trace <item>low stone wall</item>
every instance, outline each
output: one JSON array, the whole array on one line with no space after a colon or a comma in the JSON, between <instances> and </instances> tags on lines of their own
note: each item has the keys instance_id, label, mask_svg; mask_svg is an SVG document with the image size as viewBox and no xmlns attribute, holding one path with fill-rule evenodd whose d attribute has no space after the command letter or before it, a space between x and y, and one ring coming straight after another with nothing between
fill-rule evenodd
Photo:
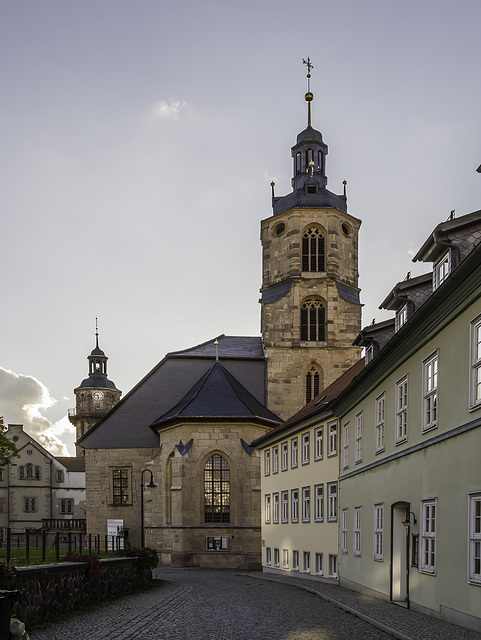
<instances>
[{"instance_id":1,"label":"low stone wall","mask_svg":"<svg viewBox=\"0 0 481 640\"><path fill-rule=\"evenodd\" d=\"M111 597L119 596L147 585L153 577L150 569L139 570L137 558L102 559L102 578L92 579L88 576L89 567L88 563L61 563L53 565L41 565L17 568L17 575L11 589L16 589L20 592L12 601L12 616L16 617L26 624L27 628L42 623L52 621L59 616Z\"/></svg>"}]
</instances>

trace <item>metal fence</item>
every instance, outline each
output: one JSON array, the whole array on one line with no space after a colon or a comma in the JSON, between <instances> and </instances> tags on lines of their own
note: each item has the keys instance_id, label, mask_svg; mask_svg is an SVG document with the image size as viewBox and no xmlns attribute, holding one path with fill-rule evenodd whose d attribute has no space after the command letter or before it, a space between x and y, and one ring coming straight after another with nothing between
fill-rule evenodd
<instances>
[{"instance_id":1,"label":"metal fence","mask_svg":"<svg viewBox=\"0 0 481 640\"><path fill-rule=\"evenodd\" d=\"M100 554L123 549L125 542L122 536L94 535L74 531L62 532L58 531L54 532L43 530L26 530L22 532L16 532L7 527L3 536L0 540L0 561L16 564L23 561L27 564L33 564L37 562L58 561L69 552L81 554Z\"/></svg>"}]
</instances>

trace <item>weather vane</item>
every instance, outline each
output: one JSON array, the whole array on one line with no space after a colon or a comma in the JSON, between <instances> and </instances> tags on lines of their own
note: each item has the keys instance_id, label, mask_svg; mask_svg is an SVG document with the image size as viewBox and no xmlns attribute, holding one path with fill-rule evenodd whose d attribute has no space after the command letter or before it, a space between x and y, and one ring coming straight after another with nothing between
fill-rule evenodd
<instances>
[{"instance_id":1,"label":"weather vane","mask_svg":"<svg viewBox=\"0 0 481 640\"><path fill-rule=\"evenodd\" d=\"M310 72L313 67L313 65L310 60L309 56L306 61L303 57L302 61L307 67L308 72L307 75L307 92L305 95L305 99L308 104L308 126L311 126L311 103L314 97L310 89L310 82L311 74Z\"/></svg>"}]
</instances>

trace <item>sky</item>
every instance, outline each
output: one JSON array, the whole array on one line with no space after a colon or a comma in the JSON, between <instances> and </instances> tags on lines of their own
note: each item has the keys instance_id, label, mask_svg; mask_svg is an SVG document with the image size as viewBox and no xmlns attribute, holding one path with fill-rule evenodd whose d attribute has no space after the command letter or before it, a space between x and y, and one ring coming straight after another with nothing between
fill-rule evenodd
<instances>
[{"instance_id":1,"label":"sky","mask_svg":"<svg viewBox=\"0 0 481 640\"><path fill-rule=\"evenodd\" d=\"M73 390L88 374L87 357L95 345L95 320L97 316L100 346L109 358L109 377L125 395L166 353L187 348L220 335L259 335L261 270L260 221L272 215L270 181L275 180L277 196L291 192L291 148L306 125L306 70L301 58L312 59L313 124L329 147L326 170L329 190L342 194L342 180L347 180L348 212L361 220L359 262L363 325L390 317L377 307L397 282L429 270L429 265L412 264L412 257L438 223L445 221L453 209L457 216L481 209L481 113L480 50L481 3L477 0L322 0L302 4L278 0L209 1L123 0L4 0L0 5L0 166L1 312L0 321L0 413L7 423L19 423L56 455L74 455L74 431L67 421L67 409L76 406Z\"/></svg>"}]
</instances>

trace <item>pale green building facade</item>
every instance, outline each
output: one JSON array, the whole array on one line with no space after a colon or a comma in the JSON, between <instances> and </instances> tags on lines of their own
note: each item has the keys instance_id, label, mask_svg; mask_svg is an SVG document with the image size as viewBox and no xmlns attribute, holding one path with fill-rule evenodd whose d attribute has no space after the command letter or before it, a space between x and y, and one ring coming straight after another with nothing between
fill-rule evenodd
<instances>
[{"instance_id":1,"label":"pale green building facade","mask_svg":"<svg viewBox=\"0 0 481 640\"><path fill-rule=\"evenodd\" d=\"M382 305L396 312L396 332L376 355L368 335L364 340L368 362L351 387L338 400L336 409L340 430L339 572L341 584L354 589L370 592L399 604L481 631L481 285L481 211L438 225L414 259L433 263L433 279L420 278L398 284Z\"/></svg>"}]
</instances>

